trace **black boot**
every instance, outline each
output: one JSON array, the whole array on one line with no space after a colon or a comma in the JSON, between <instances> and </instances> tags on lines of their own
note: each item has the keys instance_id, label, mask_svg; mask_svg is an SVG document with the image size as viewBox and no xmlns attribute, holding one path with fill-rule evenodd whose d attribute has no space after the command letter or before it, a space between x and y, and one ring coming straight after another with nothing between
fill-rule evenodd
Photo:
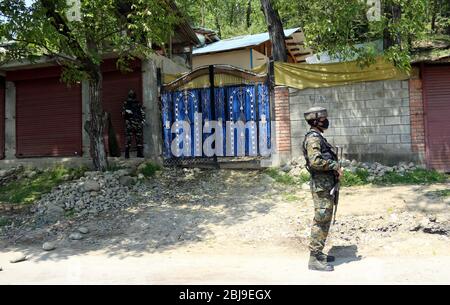
<instances>
[{"instance_id":1,"label":"black boot","mask_svg":"<svg viewBox=\"0 0 450 305\"><path fill-rule=\"evenodd\" d=\"M125 159L130 159L130 149L128 148L126 148L125 155Z\"/></svg>"},{"instance_id":2,"label":"black boot","mask_svg":"<svg viewBox=\"0 0 450 305\"><path fill-rule=\"evenodd\" d=\"M317 256L320 261L325 262L333 262L335 261L335 257L334 256L330 256L325 254L321 252L321 253L317 254L319 255Z\"/></svg>"},{"instance_id":3,"label":"black boot","mask_svg":"<svg viewBox=\"0 0 450 305\"><path fill-rule=\"evenodd\" d=\"M309 262L309 270L320 271L326 272L330 272L334 271L334 267L320 260L320 254L311 253L310 259Z\"/></svg>"},{"instance_id":4,"label":"black boot","mask_svg":"<svg viewBox=\"0 0 450 305\"><path fill-rule=\"evenodd\" d=\"M137 158L144 158L143 149L142 147L138 147L137 150Z\"/></svg>"}]
</instances>

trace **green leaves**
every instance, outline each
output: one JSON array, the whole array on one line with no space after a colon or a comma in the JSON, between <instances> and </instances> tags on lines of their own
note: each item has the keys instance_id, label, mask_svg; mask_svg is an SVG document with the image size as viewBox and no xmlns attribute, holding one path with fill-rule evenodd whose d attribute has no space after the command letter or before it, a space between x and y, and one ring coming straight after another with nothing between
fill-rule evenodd
<instances>
[{"instance_id":1,"label":"green leaves","mask_svg":"<svg viewBox=\"0 0 450 305\"><path fill-rule=\"evenodd\" d=\"M1 0L0 5L0 42L14 42L7 45L7 52L0 54L0 64L14 60L27 58L33 60L40 56L45 55L54 58L64 66L66 70L62 76L63 80L70 83L84 79L93 66L100 66L102 55L115 52L124 58L142 55L151 51L149 47L150 43L163 45L173 31L174 26L178 20L174 15L166 1L154 0L85 0L81 1L51 0L44 0L36 1L31 7L27 7L24 0ZM81 18L70 18L74 14ZM79 5L72 7L72 2Z\"/></svg>"},{"instance_id":2,"label":"green leaves","mask_svg":"<svg viewBox=\"0 0 450 305\"><path fill-rule=\"evenodd\" d=\"M326 51L333 56L338 56L345 59L357 59L362 62L371 62L374 57L380 55L367 45L361 48L355 46L359 44L366 44L374 41L381 40L388 42L385 46L385 57L404 70L410 70L411 42L422 37L426 34L428 18L427 12L428 0L385 0L378 14L380 18L368 18L369 7L365 1L351 0L334 1L314 0L305 0L308 4L308 11L303 21L308 45L318 52Z\"/></svg>"}]
</instances>

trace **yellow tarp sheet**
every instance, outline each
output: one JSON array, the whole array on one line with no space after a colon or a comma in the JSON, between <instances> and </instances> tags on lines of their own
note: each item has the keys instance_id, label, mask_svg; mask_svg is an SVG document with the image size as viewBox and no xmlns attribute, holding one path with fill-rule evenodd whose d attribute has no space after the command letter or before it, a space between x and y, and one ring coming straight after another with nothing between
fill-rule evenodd
<instances>
[{"instance_id":1,"label":"yellow tarp sheet","mask_svg":"<svg viewBox=\"0 0 450 305\"><path fill-rule=\"evenodd\" d=\"M330 87L353 84L354 83L369 81L394 80L405 80L409 78L408 74L399 70L392 64L382 59L378 59L376 63L363 68L356 62L337 63L327 64L301 64L275 63L275 79L276 85L282 86L286 86L298 89Z\"/></svg>"},{"instance_id":2,"label":"yellow tarp sheet","mask_svg":"<svg viewBox=\"0 0 450 305\"><path fill-rule=\"evenodd\" d=\"M219 88L220 87L231 86L235 85L246 84L246 80L239 77L225 74L215 74L215 87ZM209 75L203 75L194 79L185 85L176 89L180 91L192 89L197 89L206 88L210 87L210 82ZM169 75L165 74L164 77L164 84L168 84L185 75L182 74L180 75Z\"/></svg>"},{"instance_id":3,"label":"yellow tarp sheet","mask_svg":"<svg viewBox=\"0 0 450 305\"><path fill-rule=\"evenodd\" d=\"M274 67L275 73L275 82L277 86L287 86L293 88L300 89L330 87L345 85L368 81L395 80L404 80L409 79L409 75L396 68L393 64L379 57L375 63L367 67L362 67L356 62L337 63L325 64L293 64L276 62ZM215 75L215 86L219 87L228 85L241 84L243 80L227 75ZM205 75L193 80L181 88L181 90L188 89L209 87L209 76ZM267 65L262 65L252 70L253 73L259 74L263 74L267 73ZM184 75L166 75L164 77L164 83L167 84Z\"/></svg>"}]
</instances>

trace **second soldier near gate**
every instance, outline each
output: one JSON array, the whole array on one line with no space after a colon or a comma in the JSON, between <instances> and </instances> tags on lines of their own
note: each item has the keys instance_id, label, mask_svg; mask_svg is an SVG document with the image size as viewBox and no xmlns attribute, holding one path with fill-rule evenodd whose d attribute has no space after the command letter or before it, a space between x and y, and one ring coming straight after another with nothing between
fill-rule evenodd
<instances>
[{"instance_id":1,"label":"second soldier near gate","mask_svg":"<svg viewBox=\"0 0 450 305\"><path fill-rule=\"evenodd\" d=\"M334 271L334 267L328 263L335 261L334 257L324 254L323 251L330 228L332 220L334 205L334 198L331 192L342 175L342 171L339 165L337 155L333 146L328 143L323 134L329 127L328 114L327 109L320 107L315 107L308 110L305 114L305 118L311 128L304 138L303 149L307 168L311 175L311 188L314 205L314 218L311 233L309 270L322 271Z\"/></svg>"},{"instance_id":2,"label":"second soldier near gate","mask_svg":"<svg viewBox=\"0 0 450 305\"><path fill-rule=\"evenodd\" d=\"M124 104L122 114L124 118L125 122L126 149L125 154L125 158L128 159L130 158L130 152L134 135L136 143L137 149L137 158L144 158L144 154L143 131L145 123L145 112L143 108L137 99L136 93L132 90L130 90L127 99Z\"/></svg>"}]
</instances>

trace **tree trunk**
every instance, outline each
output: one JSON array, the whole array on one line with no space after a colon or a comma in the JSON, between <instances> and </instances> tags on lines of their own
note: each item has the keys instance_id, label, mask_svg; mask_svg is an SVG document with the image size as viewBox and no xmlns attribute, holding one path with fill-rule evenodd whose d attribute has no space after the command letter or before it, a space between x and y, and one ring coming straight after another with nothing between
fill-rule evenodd
<instances>
[{"instance_id":1,"label":"tree trunk","mask_svg":"<svg viewBox=\"0 0 450 305\"><path fill-rule=\"evenodd\" d=\"M108 162L105 148L104 135L105 125L104 114L102 104L102 93L103 77L99 67L95 74L89 81L90 114L89 131L91 146L91 156L93 160L94 166L97 171L106 171L108 168Z\"/></svg>"},{"instance_id":2,"label":"tree trunk","mask_svg":"<svg viewBox=\"0 0 450 305\"><path fill-rule=\"evenodd\" d=\"M247 10L246 15L246 23L247 29L251 27L252 21L251 23L252 6L252 0L248 0Z\"/></svg>"},{"instance_id":3,"label":"tree trunk","mask_svg":"<svg viewBox=\"0 0 450 305\"><path fill-rule=\"evenodd\" d=\"M269 32L272 45L272 52L274 61L287 62L288 60L285 38L283 26L278 11L274 9L272 4L270 0L260 0L265 17Z\"/></svg>"},{"instance_id":4,"label":"tree trunk","mask_svg":"<svg viewBox=\"0 0 450 305\"><path fill-rule=\"evenodd\" d=\"M216 14L215 18L215 22L217 31L218 31L217 33L219 38L222 38L222 32L220 22L218 17Z\"/></svg>"},{"instance_id":5,"label":"tree trunk","mask_svg":"<svg viewBox=\"0 0 450 305\"><path fill-rule=\"evenodd\" d=\"M402 12L401 7L400 5L396 4L386 3L384 7L384 11L389 23L396 23L401 17ZM387 28L384 33L384 49L386 50L393 46L397 45L401 46L401 38L399 34L391 34Z\"/></svg>"}]
</instances>

